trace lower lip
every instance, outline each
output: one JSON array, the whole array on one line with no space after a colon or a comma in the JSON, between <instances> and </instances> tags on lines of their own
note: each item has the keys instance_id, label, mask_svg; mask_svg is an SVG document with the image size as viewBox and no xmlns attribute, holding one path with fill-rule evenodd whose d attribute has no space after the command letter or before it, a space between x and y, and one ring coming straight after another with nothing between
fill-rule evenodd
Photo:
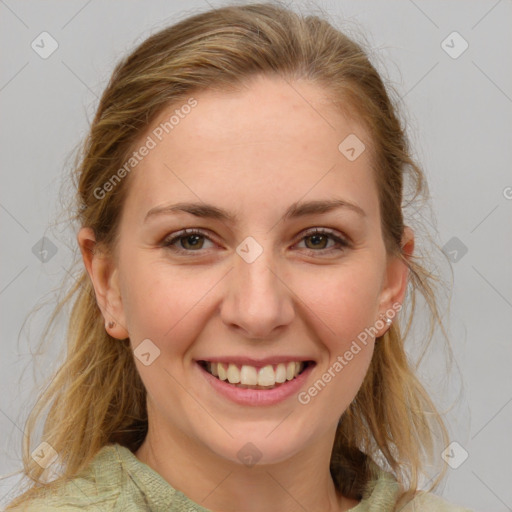
<instances>
[{"instance_id":1,"label":"lower lip","mask_svg":"<svg viewBox=\"0 0 512 512\"><path fill-rule=\"evenodd\" d=\"M211 386L220 394L234 402L241 405L262 406L273 405L281 402L298 393L316 364L309 364L307 368L299 375L293 379L282 384L276 388L267 390L260 390L241 388L232 385L215 377L203 368L197 361L196 364L204 377Z\"/></svg>"}]
</instances>

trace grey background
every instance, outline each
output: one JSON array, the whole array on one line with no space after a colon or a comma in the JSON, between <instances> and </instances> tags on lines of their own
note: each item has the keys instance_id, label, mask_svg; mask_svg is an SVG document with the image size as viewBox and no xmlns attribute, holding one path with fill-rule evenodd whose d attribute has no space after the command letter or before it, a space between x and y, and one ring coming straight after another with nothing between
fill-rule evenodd
<instances>
[{"instance_id":1,"label":"grey background","mask_svg":"<svg viewBox=\"0 0 512 512\"><path fill-rule=\"evenodd\" d=\"M317 1L309 5L319 5L332 16L332 21L349 20L342 26L365 34L383 71L403 98L413 149L428 175L436 221L418 213L446 252L457 250L457 260L452 262L454 283L451 309L446 311L450 338L461 377L446 376L441 353L433 351L421 371L437 402L448 409L446 416L452 440L459 442L452 454L460 462L466 449L469 456L455 469L449 468L447 483L437 492L455 503L486 512L512 510L511 466L512 452L512 391L510 322L512 309L511 230L512 191L511 156L512 58L512 1ZM65 342L61 331L38 358L31 356L61 280L73 256L74 234L59 224L49 230L60 210L59 189L69 170L75 146L85 134L99 97L118 59L149 34L190 14L222 4L212 1L49 1L45 2L0 0L0 110L1 177L0 218L2 233L0 277L1 353L0 382L1 475L20 468L20 447L24 421L37 391L58 363L57 352ZM49 32L60 46L51 56L43 60L30 46L43 30ZM455 30L469 43L468 49L457 58L450 57L440 44ZM55 246L56 255L48 254L46 263L37 258L32 249L46 235ZM0 505L6 504L17 476L0 481ZM49 302L20 334L24 320L33 307L46 298ZM461 40L447 39L453 51L460 49Z\"/></svg>"}]
</instances>

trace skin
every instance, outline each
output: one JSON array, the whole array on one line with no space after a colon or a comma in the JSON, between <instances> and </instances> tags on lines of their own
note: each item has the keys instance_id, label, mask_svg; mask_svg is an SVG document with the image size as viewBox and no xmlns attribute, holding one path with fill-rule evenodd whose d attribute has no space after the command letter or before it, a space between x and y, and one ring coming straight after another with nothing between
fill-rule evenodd
<instances>
[{"instance_id":1,"label":"skin","mask_svg":"<svg viewBox=\"0 0 512 512\"><path fill-rule=\"evenodd\" d=\"M359 503L338 494L328 470L337 422L359 390L374 351L373 337L310 403L302 406L295 396L273 406L240 406L217 394L198 372L195 360L228 355L263 357L281 354L307 356L317 363L303 390L307 389L348 349L355 338L404 298L408 274L403 262L386 254L381 228L377 191L370 165L369 149L351 163L337 148L341 141L351 133L368 142L366 131L334 109L321 88L313 84L258 77L242 91L234 93L204 91L194 95L199 104L141 162L129 177L129 191L119 226L119 238L113 254L96 250L93 230L82 227L77 238L106 323L117 322L108 332L118 339L130 338L133 349L148 338L160 349L160 354L148 367L134 359L148 394L149 432L136 456L194 501L213 511L291 511L301 507L309 511L345 511ZM207 202L237 214L240 220L233 224L186 214L145 216L151 208L181 201ZM365 217L344 208L283 222L283 213L292 202L340 197L363 208ZM189 253L180 255L161 245L161 241L184 228L199 228L206 234L195 244L186 236L173 245ZM314 227L329 228L350 240L350 247L341 248L329 236L316 242L302 233ZM248 263L237 254L236 247L250 235L264 250L254 262ZM249 441L262 453L257 465L247 467L236 454ZM414 233L406 227L402 244L405 254L413 254ZM175 110L174 104L150 128L144 137ZM386 324L376 336L386 332Z\"/></svg>"}]
</instances>

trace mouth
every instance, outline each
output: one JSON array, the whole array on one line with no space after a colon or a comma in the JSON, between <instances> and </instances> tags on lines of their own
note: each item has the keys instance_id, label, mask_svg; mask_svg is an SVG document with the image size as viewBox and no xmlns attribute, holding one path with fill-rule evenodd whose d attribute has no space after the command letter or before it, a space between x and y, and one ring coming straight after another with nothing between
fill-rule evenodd
<instances>
[{"instance_id":1,"label":"mouth","mask_svg":"<svg viewBox=\"0 0 512 512\"><path fill-rule=\"evenodd\" d=\"M308 368L317 364L313 361L289 361L271 365L260 366L242 365L230 362L220 362L214 361L198 360L197 362L204 370L217 379L225 382L235 387L243 389L264 390L271 390L277 388L290 381L294 380Z\"/></svg>"}]
</instances>

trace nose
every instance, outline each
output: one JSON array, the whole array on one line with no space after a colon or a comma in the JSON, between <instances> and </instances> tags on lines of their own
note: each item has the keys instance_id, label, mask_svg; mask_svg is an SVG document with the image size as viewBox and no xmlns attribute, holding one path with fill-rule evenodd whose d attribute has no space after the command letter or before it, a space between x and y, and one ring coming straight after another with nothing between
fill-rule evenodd
<instances>
[{"instance_id":1,"label":"nose","mask_svg":"<svg viewBox=\"0 0 512 512\"><path fill-rule=\"evenodd\" d=\"M293 305L293 294L286 282L286 276L281 272L270 250L264 250L255 261L249 262L245 260L236 253L233 258L234 269L226 276L226 291L221 308L221 317L224 323L232 329L240 330L242 336L252 339L267 339L273 336L279 329L291 323L295 313Z\"/></svg>"}]
</instances>

